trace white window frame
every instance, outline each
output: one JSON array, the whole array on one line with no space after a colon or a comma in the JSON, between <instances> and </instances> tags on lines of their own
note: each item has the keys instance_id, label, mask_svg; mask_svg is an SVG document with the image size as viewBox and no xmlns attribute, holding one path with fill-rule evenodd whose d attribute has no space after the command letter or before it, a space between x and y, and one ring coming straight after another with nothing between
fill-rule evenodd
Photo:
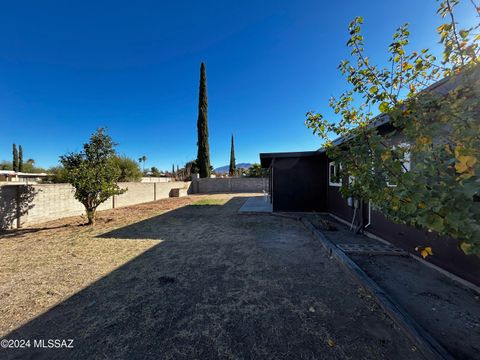
<instances>
[{"instance_id":1,"label":"white window frame","mask_svg":"<svg viewBox=\"0 0 480 360\"><path fill-rule=\"evenodd\" d=\"M355 182L355 176L349 175L348 179L348 183L349 185L353 185Z\"/></svg>"},{"instance_id":2,"label":"white window frame","mask_svg":"<svg viewBox=\"0 0 480 360\"><path fill-rule=\"evenodd\" d=\"M333 165L333 177L335 178L339 177L338 176L337 170L340 170L341 168L341 163L339 167L338 165L337 167L336 162L332 161L333 162L329 162L328 172L329 180L329 186L336 187L340 187L342 186L341 179L335 180L332 179L331 172L331 168Z\"/></svg>"}]
</instances>

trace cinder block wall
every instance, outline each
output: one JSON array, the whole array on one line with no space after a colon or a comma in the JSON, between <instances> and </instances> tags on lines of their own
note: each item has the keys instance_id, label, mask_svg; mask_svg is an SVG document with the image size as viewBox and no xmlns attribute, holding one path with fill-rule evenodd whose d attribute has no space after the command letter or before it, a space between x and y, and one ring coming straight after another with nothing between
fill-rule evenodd
<instances>
[{"instance_id":1,"label":"cinder block wall","mask_svg":"<svg viewBox=\"0 0 480 360\"><path fill-rule=\"evenodd\" d=\"M17 186L0 186L0 229L6 228L10 228L16 226L16 218L17 208L16 204L17 190L16 191Z\"/></svg>"},{"instance_id":2,"label":"cinder block wall","mask_svg":"<svg viewBox=\"0 0 480 360\"><path fill-rule=\"evenodd\" d=\"M64 217L82 215L85 211L83 205L74 198L74 189L68 184L40 184L31 186L19 185L6 185L0 186L0 229L16 228L18 225L22 226L31 225ZM109 199L99 206L98 210L103 210L153 201L169 197L171 188L181 188L190 191L190 182L169 182L167 183L120 183L121 188L129 188L126 193Z\"/></svg>"},{"instance_id":3,"label":"cinder block wall","mask_svg":"<svg viewBox=\"0 0 480 360\"><path fill-rule=\"evenodd\" d=\"M188 183L182 182L173 182L165 183L161 182L163 183L155 183L156 187L156 199L167 198L171 195L170 194L171 189L176 188L181 188L186 189L188 193L189 193L193 192L190 190L191 186L189 181ZM182 184L188 184L186 185L181 186L183 185ZM171 185L174 184L174 186Z\"/></svg>"},{"instance_id":4,"label":"cinder block wall","mask_svg":"<svg viewBox=\"0 0 480 360\"><path fill-rule=\"evenodd\" d=\"M80 215L85 212L83 205L74 198L74 192L72 187L68 184L47 184L43 185L36 185L25 187L20 187L17 189L32 192L33 196L32 200L22 200L21 203L28 207L20 216L22 226L25 225L39 223L43 221L51 220L71 216ZM107 202L100 205L104 208L111 208L111 201L107 199Z\"/></svg>"},{"instance_id":5,"label":"cinder block wall","mask_svg":"<svg viewBox=\"0 0 480 360\"><path fill-rule=\"evenodd\" d=\"M236 193L248 192L254 193L259 192L268 191L268 178L201 178L199 179L195 179L192 183L192 189L194 193L227 193L231 192Z\"/></svg>"},{"instance_id":6,"label":"cinder block wall","mask_svg":"<svg viewBox=\"0 0 480 360\"><path fill-rule=\"evenodd\" d=\"M119 186L124 189L127 188L128 190L124 193L120 195L114 197L114 205L116 208L119 207L137 204L151 201L155 201L154 192L155 183L119 183Z\"/></svg>"}]
</instances>

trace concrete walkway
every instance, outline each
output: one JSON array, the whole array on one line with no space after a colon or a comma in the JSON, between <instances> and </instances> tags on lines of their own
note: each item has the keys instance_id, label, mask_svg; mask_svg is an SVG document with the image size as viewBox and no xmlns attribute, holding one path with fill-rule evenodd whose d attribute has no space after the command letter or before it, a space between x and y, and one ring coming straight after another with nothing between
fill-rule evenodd
<instances>
[{"instance_id":1,"label":"concrete walkway","mask_svg":"<svg viewBox=\"0 0 480 360\"><path fill-rule=\"evenodd\" d=\"M248 198L238 212L241 213L272 213L272 205L270 201L270 196L257 196Z\"/></svg>"}]
</instances>

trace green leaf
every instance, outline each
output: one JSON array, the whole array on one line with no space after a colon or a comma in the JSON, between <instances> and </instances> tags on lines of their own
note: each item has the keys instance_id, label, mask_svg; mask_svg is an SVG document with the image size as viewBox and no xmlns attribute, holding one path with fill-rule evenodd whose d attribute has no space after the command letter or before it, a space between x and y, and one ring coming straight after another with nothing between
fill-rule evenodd
<instances>
[{"instance_id":1,"label":"green leaf","mask_svg":"<svg viewBox=\"0 0 480 360\"><path fill-rule=\"evenodd\" d=\"M379 107L379 109L382 113L386 113L389 109L389 104L386 102L382 102Z\"/></svg>"}]
</instances>

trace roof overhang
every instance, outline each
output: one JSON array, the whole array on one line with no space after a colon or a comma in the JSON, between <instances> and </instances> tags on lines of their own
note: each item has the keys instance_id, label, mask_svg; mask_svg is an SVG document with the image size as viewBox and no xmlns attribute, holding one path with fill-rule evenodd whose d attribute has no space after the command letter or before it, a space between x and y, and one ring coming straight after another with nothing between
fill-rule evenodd
<instances>
[{"instance_id":1,"label":"roof overhang","mask_svg":"<svg viewBox=\"0 0 480 360\"><path fill-rule=\"evenodd\" d=\"M317 156L323 154L326 150L325 148L321 148L315 151L295 152L269 153L260 153L260 160L262 168L269 168L271 165L274 158L291 158L313 156ZM443 94L458 85L455 78L446 77L438 81L420 92L435 92L441 94ZM390 122L390 117L384 113L380 113L369 121L368 128L380 128L388 126L393 126ZM348 135L335 139L332 143L333 146L338 146L343 144L352 139L353 135ZM480 65L475 70L477 74L480 73Z\"/></svg>"},{"instance_id":2,"label":"roof overhang","mask_svg":"<svg viewBox=\"0 0 480 360\"><path fill-rule=\"evenodd\" d=\"M273 159L280 158L293 158L306 157L317 156L321 155L324 151L305 151L303 152L289 152L267 153L260 153L260 161L262 168L268 168L271 166Z\"/></svg>"}]
</instances>

